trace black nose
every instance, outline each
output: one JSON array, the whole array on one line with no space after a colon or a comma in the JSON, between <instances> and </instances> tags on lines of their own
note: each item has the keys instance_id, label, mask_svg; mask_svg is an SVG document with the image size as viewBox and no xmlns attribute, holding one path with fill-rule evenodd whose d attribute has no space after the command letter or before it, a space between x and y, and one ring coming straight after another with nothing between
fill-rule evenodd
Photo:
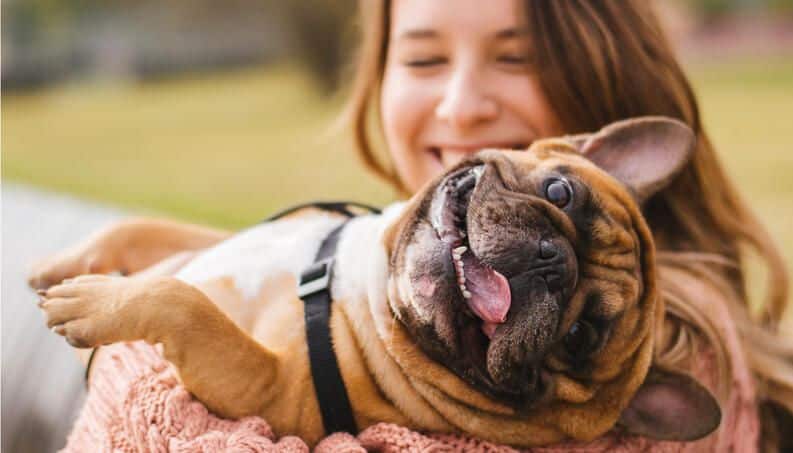
<instances>
[{"instance_id":1,"label":"black nose","mask_svg":"<svg viewBox=\"0 0 793 453\"><path fill-rule=\"evenodd\" d=\"M539 245L539 254L542 259L549 259L554 257L557 255L558 251L557 247L549 240L541 239Z\"/></svg>"}]
</instances>

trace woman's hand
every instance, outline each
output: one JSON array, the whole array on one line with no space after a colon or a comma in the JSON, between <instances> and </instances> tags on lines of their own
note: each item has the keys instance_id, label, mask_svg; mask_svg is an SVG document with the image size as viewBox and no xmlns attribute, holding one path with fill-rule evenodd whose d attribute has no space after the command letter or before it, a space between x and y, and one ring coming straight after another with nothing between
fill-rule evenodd
<instances>
[{"instance_id":1,"label":"woman's hand","mask_svg":"<svg viewBox=\"0 0 793 453\"><path fill-rule=\"evenodd\" d=\"M44 259L33 266L28 275L28 285L34 289L46 289L61 282L66 279L85 274L98 274L116 272L121 272L119 243L125 242L124 238L120 237L125 229L123 220L97 232L75 245Z\"/></svg>"},{"instance_id":2,"label":"woman's hand","mask_svg":"<svg viewBox=\"0 0 793 453\"><path fill-rule=\"evenodd\" d=\"M203 249L213 245L228 237L232 233L201 226L161 219L133 218L115 223L106 228L95 233L83 241L36 264L29 273L28 284L33 289L46 289L67 279L86 274L104 274L117 272L123 275L134 274L177 254Z\"/></svg>"}]
</instances>

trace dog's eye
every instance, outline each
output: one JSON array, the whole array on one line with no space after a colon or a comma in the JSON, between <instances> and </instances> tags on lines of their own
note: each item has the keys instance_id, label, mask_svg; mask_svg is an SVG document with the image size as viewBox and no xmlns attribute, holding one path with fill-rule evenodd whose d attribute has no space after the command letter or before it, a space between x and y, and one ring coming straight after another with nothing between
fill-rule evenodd
<instances>
[{"instance_id":1,"label":"dog's eye","mask_svg":"<svg viewBox=\"0 0 793 453\"><path fill-rule=\"evenodd\" d=\"M563 340L565 350L573 357L578 359L586 357L590 353L596 348L598 341L598 333L591 323L584 320L578 320L573 324Z\"/></svg>"},{"instance_id":2,"label":"dog's eye","mask_svg":"<svg viewBox=\"0 0 793 453\"><path fill-rule=\"evenodd\" d=\"M561 179L554 179L547 183L545 190L545 196L547 200L559 208L563 208L569 204L572 198L572 190L568 183Z\"/></svg>"}]
</instances>

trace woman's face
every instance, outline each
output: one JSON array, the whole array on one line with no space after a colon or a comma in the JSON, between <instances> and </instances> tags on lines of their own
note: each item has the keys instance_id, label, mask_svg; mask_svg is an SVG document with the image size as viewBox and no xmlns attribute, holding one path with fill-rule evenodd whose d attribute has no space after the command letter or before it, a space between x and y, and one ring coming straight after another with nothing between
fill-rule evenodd
<instances>
[{"instance_id":1,"label":"woman's face","mask_svg":"<svg viewBox=\"0 0 793 453\"><path fill-rule=\"evenodd\" d=\"M408 190L414 193L425 183L466 156L483 147L526 148L534 139L560 133L558 122L543 93L534 72L531 45L524 13L519 0L395 0L392 5L388 52L381 95L382 121L387 143L399 175Z\"/></svg>"}]
</instances>

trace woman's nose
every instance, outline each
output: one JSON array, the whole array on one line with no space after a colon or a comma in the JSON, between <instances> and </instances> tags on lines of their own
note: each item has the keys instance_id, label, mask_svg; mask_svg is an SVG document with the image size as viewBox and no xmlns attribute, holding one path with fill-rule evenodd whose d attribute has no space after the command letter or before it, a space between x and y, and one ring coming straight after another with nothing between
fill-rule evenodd
<instances>
[{"instance_id":1,"label":"woman's nose","mask_svg":"<svg viewBox=\"0 0 793 453\"><path fill-rule=\"evenodd\" d=\"M494 119L498 113L498 106L495 100L485 94L482 84L478 81L474 71L467 71L460 69L452 74L444 88L443 97L434 112L437 118L448 123L453 127L460 130L465 130Z\"/></svg>"}]
</instances>

